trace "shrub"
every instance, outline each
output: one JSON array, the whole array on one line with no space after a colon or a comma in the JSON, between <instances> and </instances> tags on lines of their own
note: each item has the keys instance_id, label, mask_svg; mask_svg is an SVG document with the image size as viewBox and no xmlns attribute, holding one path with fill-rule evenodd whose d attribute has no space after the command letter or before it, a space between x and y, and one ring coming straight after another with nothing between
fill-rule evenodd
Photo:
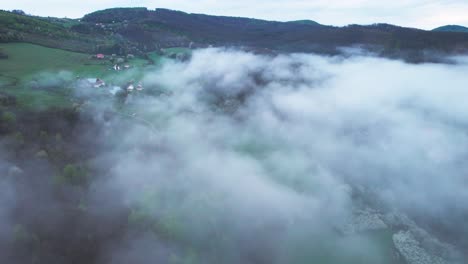
<instances>
[{"instance_id":1,"label":"shrub","mask_svg":"<svg viewBox=\"0 0 468 264\"><path fill-rule=\"evenodd\" d=\"M10 11L15 14L22 15L26 15L26 13L22 10L17 9Z\"/></svg>"},{"instance_id":2,"label":"shrub","mask_svg":"<svg viewBox=\"0 0 468 264\"><path fill-rule=\"evenodd\" d=\"M25 140L23 134L20 132L16 132L14 135L14 137L15 141L19 143L20 144L24 144L25 142Z\"/></svg>"},{"instance_id":3,"label":"shrub","mask_svg":"<svg viewBox=\"0 0 468 264\"><path fill-rule=\"evenodd\" d=\"M10 112L4 112L1 116L1 122L4 123L11 125L14 125L16 122L16 115L14 113Z\"/></svg>"},{"instance_id":4,"label":"shrub","mask_svg":"<svg viewBox=\"0 0 468 264\"><path fill-rule=\"evenodd\" d=\"M10 112L3 112L0 116L0 132L5 133L13 132L16 125L16 116L14 113Z\"/></svg>"},{"instance_id":5,"label":"shrub","mask_svg":"<svg viewBox=\"0 0 468 264\"><path fill-rule=\"evenodd\" d=\"M87 183L88 178L88 174L86 170L86 169L79 165L71 164L67 164L63 169L61 175L59 175L58 179L60 183L67 183L73 185L83 185Z\"/></svg>"},{"instance_id":6,"label":"shrub","mask_svg":"<svg viewBox=\"0 0 468 264\"><path fill-rule=\"evenodd\" d=\"M0 59L8 59L8 55L4 53L4 52L1 48L0 51Z\"/></svg>"},{"instance_id":7,"label":"shrub","mask_svg":"<svg viewBox=\"0 0 468 264\"><path fill-rule=\"evenodd\" d=\"M0 106L12 106L16 105L17 102L16 97L13 96L8 94L2 93L0 91Z\"/></svg>"}]
</instances>

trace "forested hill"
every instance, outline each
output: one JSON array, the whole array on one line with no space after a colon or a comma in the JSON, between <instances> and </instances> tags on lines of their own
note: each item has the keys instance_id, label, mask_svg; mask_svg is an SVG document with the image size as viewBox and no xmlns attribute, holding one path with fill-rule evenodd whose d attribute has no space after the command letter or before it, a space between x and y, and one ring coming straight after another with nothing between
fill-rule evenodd
<instances>
[{"instance_id":1,"label":"forested hill","mask_svg":"<svg viewBox=\"0 0 468 264\"><path fill-rule=\"evenodd\" d=\"M444 26L433 29L433 31L446 32L461 32L468 33L468 27L464 27L459 25L448 25Z\"/></svg>"},{"instance_id":2,"label":"forested hill","mask_svg":"<svg viewBox=\"0 0 468 264\"><path fill-rule=\"evenodd\" d=\"M199 14L192 14L165 9L149 10L145 8L116 8L94 12L86 15L80 20L34 17L8 12L0 12L0 42L22 41L71 50L91 52L118 53L132 52L137 54L168 47L238 46L264 51L293 52L314 52L330 54L337 54L340 47L360 46L387 57L401 57L413 61L425 60L425 56L429 53L454 54L468 52L468 34L461 32L450 32L428 31L385 24L361 25L351 25L343 27L325 26L310 20L301 20L289 22L279 22L245 18L214 16Z\"/></svg>"}]
</instances>

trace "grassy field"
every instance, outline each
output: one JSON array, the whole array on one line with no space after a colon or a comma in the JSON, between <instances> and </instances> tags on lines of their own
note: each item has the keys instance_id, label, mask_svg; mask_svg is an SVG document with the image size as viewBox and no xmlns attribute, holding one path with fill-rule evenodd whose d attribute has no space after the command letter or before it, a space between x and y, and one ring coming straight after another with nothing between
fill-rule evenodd
<instances>
[{"instance_id":1,"label":"grassy field","mask_svg":"<svg viewBox=\"0 0 468 264\"><path fill-rule=\"evenodd\" d=\"M152 52L148 53L149 58L154 62L154 65L159 65L164 62L164 57L159 54L159 52Z\"/></svg>"},{"instance_id":2,"label":"grassy field","mask_svg":"<svg viewBox=\"0 0 468 264\"><path fill-rule=\"evenodd\" d=\"M38 73L45 72L54 73L52 72L66 71L70 72L77 76L88 78L98 77L107 81L110 81L121 76L128 76L137 75L135 78L139 77L138 72L146 70L151 61L140 58L134 58L125 63L131 66L130 70L119 72L114 71L111 69L113 65L108 59L100 60L92 59L90 54L77 53L58 49L49 48L27 43L9 43L7 44L0 44L0 49L10 58L0 60L0 85L8 82L12 82L14 79L28 81L35 77ZM156 61L156 66L165 59L161 56L150 52L149 57Z\"/></svg>"},{"instance_id":3,"label":"grassy field","mask_svg":"<svg viewBox=\"0 0 468 264\"><path fill-rule=\"evenodd\" d=\"M171 60L170 56L174 54L188 54L192 51L185 48L177 48L165 49L162 55L158 52L147 53L148 59L136 57L121 63L122 68L127 63L131 68L120 71L112 70L113 63L107 59L101 60L93 59L91 54L79 53L56 49L25 43L9 43L0 45L0 50L9 58L0 60L0 92L15 96L18 109L38 110L50 107L71 107L76 100L73 96L74 92L72 88L77 78L99 78L104 80L108 85L124 87L130 81L137 82L141 81L145 75L154 71L163 65L166 61ZM96 98L101 98L96 90Z\"/></svg>"},{"instance_id":4,"label":"grassy field","mask_svg":"<svg viewBox=\"0 0 468 264\"><path fill-rule=\"evenodd\" d=\"M18 106L22 108L35 109L54 106L57 107L65 107L71 105L70 95L70 91L62 87L72 82L76 77L89 78L99 78L104 79L107 83L111 83L117 85L122 85L131 80L137 81L141 79L144 73L156 66L148 67L149 61L139 58L135 58L125 63L132 67L128 70L117 72L111 69L112 63L107 60L98 60L91 58L90 54L79 53L44 47L26 43L10 43L6 44L0 44L0 50L9 57L6 59L0 59L0 90L17 98ZM60 88L48 89L35 89L33 84L41 84L38 86L55 86L47 84L60 82Z\"/></svg>"},{"instance_id":5,"label":"grassy field","mask_svg":"<svg viewBox=\"0 0 468 264\"><path fill-rule=\"evenodd\" d=\"M0 73L5 77L10 77L20 79L26 78L36 73L46 71L57 71L61 70L70 71L83 74L90 73L97 73L105 71L105 66L108 62L99 61L90 59L90 55L86 54L72 52L25 43L8 43L6 44L0 44L0 47L7 56L8 54L8 59L0 60Z\"/></svg>"},{"instance_id":6,"label":"grassy field","mask_svg":"<svg viewBox=\"0 0 468 264\"><path fill-rule=\"evenodd\" d=\"M188 55L192 53L191 49L183 47L175 47L171 48L166 48L162 50L164 54L164 55L169 56L181 54L184 55Z\"/></svg>"},{"instance_id":7,"label":"grassy field","mask_svg":"<svg viewBox=\"0 0 468 264\"><path fill-rule=\"evenodd\" d=\"M15 88L15 91L11 93L16 97L17 101L17 105L23 110L45 110L50 107L63 108L71 107L73 105L73 101L69 99L70 97L70 92L66 90L60 91L34 90L24 87Z\"/></svg>"},{"instance_id":8,"label":"grassy field","mask_svg":"<svg viewBox=\"0 0 468 264\"><path fill-rule=\"evenodd\" d=\"M26 43L9 43L7 44L0 44L0 48L9 58L0 60L0 83L1 91L16 97L17 101L17 106L21 109L29 109L36 110L51 107L67 107L72 104L69 98L69 92L65 89L60 90L42 89L33 89L30 84L32 81L37 82L49 81L46 78L54 79L59 72L69 72L66 76L59 74L61 79L65 78L72 79L74 74L87 74L94 75L105 71L106 69L104 62L98 61L93 61L88 54L84 54L49 48Z\"/></svg>"}]
</instances>

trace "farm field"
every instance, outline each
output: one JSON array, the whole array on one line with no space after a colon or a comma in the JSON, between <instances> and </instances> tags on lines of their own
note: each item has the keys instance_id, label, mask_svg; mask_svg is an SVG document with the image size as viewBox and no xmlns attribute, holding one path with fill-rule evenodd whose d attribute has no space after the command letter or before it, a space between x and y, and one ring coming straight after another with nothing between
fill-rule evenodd
<instances>
[{"instance_id":1,"label":"farm field","mask_svg":"<svg viewBox=\"0 0 468 264\"><path fill-rule=\"evenodd\" d=\"M83 74L96 73L104 72L107 63L103 61L98 61L90 59L90 55L79 53L44 47L32 44L24 43L8 43L6 44L0 44L0 48L8 57L8 59L3 59L0 64L0 71L2 76L19 79L29 77L35 73L46 71L58 71L62 70L67 71L71 71Z\"/></svg>"},{"instance_id":2,"label":"farm field","mask_svg":"<svg viewBox=\"0 0 468 264\"><path fill-rule=\"evenodd\" d=\"M109 59L97 60L90 54L73 52L26 43L9 43L0 45L0 51L8 57L0 60L0 92L15 96L19 108L35 110L51 107L69 107L72 101L70 89L66 89L78 78L99 78L112 85L122 86L133 80L139 80L147 71L152 70L159 65L165 59L160 55L151 53L148 57L157 62L150 66L151 61L141 58L133 58L126 60L125 64L131 68L121 71L116 71L112 68L114 64Z\"/></svg>"}]
</instances>

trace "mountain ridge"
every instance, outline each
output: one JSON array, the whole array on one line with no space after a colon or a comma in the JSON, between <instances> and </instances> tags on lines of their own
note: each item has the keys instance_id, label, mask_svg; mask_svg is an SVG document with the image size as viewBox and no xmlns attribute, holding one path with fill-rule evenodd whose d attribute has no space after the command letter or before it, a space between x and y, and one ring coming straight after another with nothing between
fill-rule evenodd
<instances>
[{"instance_id":1,"label":"mountain ridge","mask_svg":"<svg viewBox=\"0 0 468 264\"><path fill-rule=\"evenodd\" d=\"M351 25L340 27L323 25L311 20L301 20L284 22L238 17L217 16L187 13L180 11L161 8L150 10L146 8L138 7L134 8L116 8L101 10L87 14L82 19L63 19L47 17L35 17L4 11L0 11L0 42L26 42L75 51L90 53L131 53L143 55L147 52L170 47L189 47L193 48L213 46L242 47L259 51L290 52L312 52L331 55L340 53L341 47L359 47L382 56L417 62L430 60L427 54L445 54L454 55L468 52L468 34L460 32L448 32L430 31L387 24Z\"/></svg>"}]
</instances>

